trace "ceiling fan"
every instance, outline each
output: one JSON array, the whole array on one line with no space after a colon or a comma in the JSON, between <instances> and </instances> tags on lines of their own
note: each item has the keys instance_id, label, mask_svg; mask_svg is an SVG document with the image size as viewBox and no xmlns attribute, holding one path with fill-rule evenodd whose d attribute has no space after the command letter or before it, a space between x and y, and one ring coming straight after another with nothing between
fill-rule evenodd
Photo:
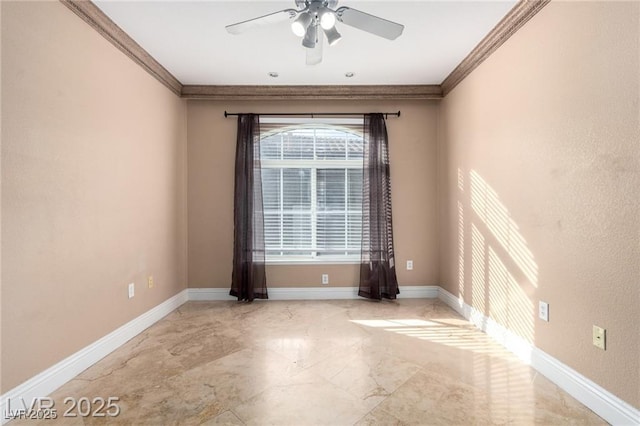
<instances>
[{"instance_id":1,"label":"ceiling fan","mask_svg":"<svg viewBox=\"0 0 640 426\"><path fill-rule=\"evenodd\" d=\"M226 30L232 34L239 34L254 28L291 19L291 28L295 35L303 38L302 45L307 49L306 61L307 65L314 65L322 62L322 49L324 34L330 46L335 45L342 37L335 27L336 21L393 41L402 34L404 26L400 24L345 6L335 9L339 0L295 0L297 9L287 9L259 17L226 26Z\"/></svg>"}]
</instances>

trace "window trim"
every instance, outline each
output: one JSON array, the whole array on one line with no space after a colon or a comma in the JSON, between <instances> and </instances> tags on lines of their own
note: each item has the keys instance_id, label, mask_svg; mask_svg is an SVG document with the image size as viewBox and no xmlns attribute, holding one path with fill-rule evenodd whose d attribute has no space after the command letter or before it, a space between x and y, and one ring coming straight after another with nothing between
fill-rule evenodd
<instances>
[{"instance_id":1,"label":"window trim","mask_svg":"<svg viewBox=\"0 0 640 426\"><path fill-rule=\"evenodd\" d=\"M343 170L358 169L363 170L364 162L363 158L346 160L324 159L311 160L305 159L261 159L261 169L279 169L292 168L311 169L312 188L313 187L318 169L338 169ZM307 118L264 117L260 121L266 124L283 124L282 130L277 132L267 132L262 135L261 140L275 134L287 131L289 126L297 126L314 125L314 129L326 127L363 137L360 133L349 129L341 129L339 125L356 125L363 124L363 118L325 118L321 119ZM307 265L330 264L359 264L361 260L361 253L352 255L312 257L308 256L279 256L275 257L265 256L265 264L270 265ZM316 226L313 218L317 218L317 212L315 196L317 191L311 190L311 201L312 229ZM348 210L345 204L345 214L362 213ZM314 228L312 232L312 238L317 234ZM357 250L361 252L361 246Z\"/></svg>"},{"instance_id":2,"label":"window trim","mask_svg":"<svg viewBox=\"0 0 640 426\"><path fill-rule=\"evenodd\" d=\"M276 259L265 259L265 263L268 265L279 265L283 266L290 265L322 265L320 264L331 265L341 264L348 265L355 265L361 263L361 255L354 255L350 256L336 257L316 258L302 257L298 258L294 256L281 256Z\"/></svg>"},{"instance_id":3,"label":"window trim","mask_svg":"<svg viewBox=\"0 0 640 426\"><path fill-rule=\"evenodd\" d=\"M260 116L260 123L269 124L296 125L303 125L307 124L314 125L328 125L332 126L347 125L364 125L364 118L326 118L296 117L266 117Z\"/></svg>"}]
</instances>

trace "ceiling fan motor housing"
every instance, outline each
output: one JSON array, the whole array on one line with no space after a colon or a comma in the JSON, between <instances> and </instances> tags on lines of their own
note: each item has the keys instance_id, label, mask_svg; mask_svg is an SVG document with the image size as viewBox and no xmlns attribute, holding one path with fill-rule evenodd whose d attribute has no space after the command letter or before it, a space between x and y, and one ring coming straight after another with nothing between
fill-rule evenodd
<instances>
[{"instance_id":1,"label":"ceiling fan motor housing","mask_svg":"<svg viewBox=\"0 0 640 426\"><path fill-rule=\"evenodd\" d=\"M314 65L322 62L322 40L326 36L330 46L335 45L342 37L335 26L336 20L341 23L389 40L394 40L402 34L404 26L395 22L344 6L335 10L339 0L294 0L298 9L287 9L226 26L227 31L232 34L239 34L247 30L257 27L286 20L294 20L291 24L292 31L298 36L303 38L302 44L307 50L307 65Z\"/></svg>"},{"instance_id":2,"label":"ceiling fan motor housing","mask_svg":"<svg viewBox=\"0 0 640 426\"><path fill-rule=\"evenodd\" d=\"M312 3L319 3L325 6L330 8L334 8L337 4L339 0L295 0L296 6L300 9L306 8L307 7Z\"/></svg>"}]
</instances>

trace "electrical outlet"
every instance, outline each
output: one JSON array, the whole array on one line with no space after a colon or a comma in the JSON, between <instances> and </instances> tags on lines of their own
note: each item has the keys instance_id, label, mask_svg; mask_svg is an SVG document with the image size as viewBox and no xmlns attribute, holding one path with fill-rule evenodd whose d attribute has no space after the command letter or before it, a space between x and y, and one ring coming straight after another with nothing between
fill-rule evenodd
<instances>
[{"instance_id":1,"label":"electrical outlet","mask_svg":"<svg viewBox=\"0 0 640 426\"><path fill-rule=\"evenodd\" d=\"M603 350L606 350L606 329L593 325L593 345Z\"/></svg>"},{"instance_id":2,"label":"electrical outlet","mask_svg":"<svg viewBox=\"0 0 640 426\"><path fill-rule=\"evenodd\" d=\"M543 320L548 322L549 320L549 304L545 302L541 301L539 301L539 318Z\"/></svg>"},{"instance_id":3,"label":"electrical outlet","mask_svg":"<svg viewBox=\"0 0 640 426\"><path fill-rule=\"evenodd\" d=\"M329 275L327 274L322 274L322 284L324 285L328 285L329 283Z\"/></svg>"},{"instance_id":4,"label":"electrical outlet","mask_svg":"<svg viewBox=\"0 0 640 426\"><path fill-rule=\"evenodd\" d=\"M133 298L135 294L135 285L134 283L130 283L128 286L128 296L129 298Z\"/></svg>"},{"instance_id":5,"label":"electrical outlet","mask_svg":"<svg viewBox=\"0 0 640 426\"><path fill-rule=\"evenodd\" d=\"M149 276L148 279L148 288L153 288L154 286L154 281L153 276Z\"/></svg>"},{"instance_id":6,"label":"electrical outlet","mask_svg":"<svg viewBox=\"0 0 640 426\"><path fill-rule=\"evenodd\" d=\"M411 260L407 260L406 265L406 269L409 270L413 270L413 261Z\"/></svg>"}]
</instances>

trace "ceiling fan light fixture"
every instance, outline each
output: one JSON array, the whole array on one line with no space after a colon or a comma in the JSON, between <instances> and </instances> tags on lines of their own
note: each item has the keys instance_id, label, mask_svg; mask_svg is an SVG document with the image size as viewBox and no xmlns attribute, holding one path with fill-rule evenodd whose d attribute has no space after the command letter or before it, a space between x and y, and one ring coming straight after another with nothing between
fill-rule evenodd
<instances>
[{"instance_id":1,"label":"ceiling fan light fixture","mask_svg":"<svg viewBox=\"0 0 640 426\"><path fill-rule=\"evenodd\" d=\"M295 0L296 9L290 8L226 26L226 30L231 34L240 34L251 29L283 21L288 21L294 34L302 39L302 44L306 49L306 65L316 65L322 61L322 56L324 37L327 37L329 45L333 46L343 38L336 28L338 20L342 24L390 40L396 40L404 32L404 25L346 6L337 7L340 0Z\"/></svg>"},{"instance_id":2,"label":"ceiling fan light fixture","mask_svg":"<svg viewBox=\"0 0 640 426\"><path fill-rule=\"evenodd\" d=\"M299 37L304 37L310 25L312 20L312 16L307 12L301 12L298 16L291 24L291 28L294 34Z\"/></svg>"},{"instance_id":3,"label":"ceiling fan light fixture","mask_svg":"<svg viewBox=\"0 0 640 426\"><path fill-rule=\"evenodd\" d=\"M323 8L325 9L321 12L320 19L320 23L321 27L325 30L328 30L335 27L336 19L334 12L327 8Z\"/></svg>"},{"instance_id":4,"label":"ceiling fan light fixture","mask_svg":"<svg viewBox=\"0 0 640 426\"><path fill-rule=\"evenodd\" d=\"M312 49L315 48L317 39L317 28L316 26L312 24L307 28L306 33L302 42L302 44L304 47Z\"/></svg>"},{"instance_id":5,"label":"ceiling fan light fixture","mask_svg":"<svg viewBox=\"0 0 640 426\"><path fill-rule=\"evenodd\" d=\"M323 27L323 30L327 38L329 45L329 46L333 46L338 43L341 39L342 37L340 33L336 30L335 26L329 29L324 29Z\"/></svg>"}]
</instances>

